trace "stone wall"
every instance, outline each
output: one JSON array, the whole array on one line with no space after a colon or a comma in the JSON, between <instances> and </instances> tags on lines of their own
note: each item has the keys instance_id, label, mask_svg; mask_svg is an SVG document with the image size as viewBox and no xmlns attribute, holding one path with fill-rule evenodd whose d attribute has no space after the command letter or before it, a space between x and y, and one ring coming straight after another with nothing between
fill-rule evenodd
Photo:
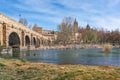
<instances>
[{"instance_id":1,"label":"stone wall","mask_svg":"<svg viewBox=\"0 0 120 80\"><path fill-rule=\"evenodd\" d=\"M0 14L0 21L1 23L5 23L12 27L14 27L16 29L25 31L26 33L30 33L29 32L35 35L46 38L47 40L47 38L36 32L30 29L26 26L25 26L20 23L19 23L12 19L2 14Z\"/></svg>"},{"instance_id":2,"label":"stone wall","mask_svg":"<svg viewBox=\"0 0 120 80\"><path fill-rule=\"evenodd\" d=\"M36 44L40 43L42 39L43 44L44 43L46 42L47 44L46 40L47 42L49 38L41 34L30 29L26 26L25 26L20 23L19 23L16 21L2 14L0 14L0 45L4 45L4 44L9 47L9 43L8 45L9 39L9 35L13 32L17 33L20 39L20 43L21 41L20 46L20 47L24 48L25 46L27 49L28 46L22 44L25 44L25 40L25 36L29 36L30 40L30 46L33 47L34 47L33 44L33 40L31 39L35 38L36 40ZM22 38L22 32L24 32L24 36ZM22 40L23 38L24 40ZM3 32L4 31L6 32Z\"/></svg>"}]
</instances>

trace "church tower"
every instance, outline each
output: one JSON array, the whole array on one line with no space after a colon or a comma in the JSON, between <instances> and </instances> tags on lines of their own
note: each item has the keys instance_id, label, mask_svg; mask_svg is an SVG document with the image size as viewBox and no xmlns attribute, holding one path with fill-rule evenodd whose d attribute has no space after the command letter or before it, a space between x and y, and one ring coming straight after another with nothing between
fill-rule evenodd
<instances>
[{"instance_id":1,"label":"church tower","mask_svg":"<svg viewBox=\"0 0 120 80\"><path fill-rule=\"evenodd\" d=\"M75 18L74 25L74 32L77 33L78 31L78 23Z\"/></svg>"},{"instance_id":2,"label":"church tower","mask_svg":"<svg viewBox=\"0 0 120 80\"><path fill-rule=\"evenodd\" d=\"M89 24L87 24L86 29L89 30L91 29Z\"/></svg>"}]
</instances>

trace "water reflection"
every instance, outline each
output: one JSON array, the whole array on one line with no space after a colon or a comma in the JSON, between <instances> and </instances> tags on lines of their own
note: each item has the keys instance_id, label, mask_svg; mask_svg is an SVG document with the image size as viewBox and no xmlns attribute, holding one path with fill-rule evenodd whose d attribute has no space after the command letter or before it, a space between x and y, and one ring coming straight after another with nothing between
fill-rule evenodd
<instances>
[{"instance_id":1,"label":"water reflection","mask_svg":"<svg viewBox=\"0 0 120 80\"><path fill-rule=\"evenodd\" d=\"M11 55L9 56L16 58L26 59L32 62L44 62L48 63L63 64L76 64L91 65L105 65L120 66L120 48L114 48L111 53L108 54L100 52L103 50L101 49L77 49L73 50L75 49L65 50L37 50L27 51L23 51L19 53L14 53Z\"/></svg>"}]
</instances>

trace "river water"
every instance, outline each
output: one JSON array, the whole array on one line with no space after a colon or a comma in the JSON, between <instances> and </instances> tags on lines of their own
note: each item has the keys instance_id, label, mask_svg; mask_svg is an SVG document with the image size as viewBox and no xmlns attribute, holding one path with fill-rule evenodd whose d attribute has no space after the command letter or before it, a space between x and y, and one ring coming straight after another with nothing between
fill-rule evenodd
<instances>
[{"instance_id":1,"label":"river water","mask_svg":"<svg viewBox=\"0 0 120 80\"><path fill-rule=\"evenodd\" d=\"M25 59L32 62L43 62L47 63L60 64L60 65L65 64L77 64L88 65L97 66L95 65L100 66L120 66L120 48L116 48L112 49L111 53L104 53L103 54L102 49L98 48L96 49L75 49L59 50L38 50L26 51L19 53L21 54L15 53L11 55L15 58L20 58Z\"/></svg>"}]
</instances>

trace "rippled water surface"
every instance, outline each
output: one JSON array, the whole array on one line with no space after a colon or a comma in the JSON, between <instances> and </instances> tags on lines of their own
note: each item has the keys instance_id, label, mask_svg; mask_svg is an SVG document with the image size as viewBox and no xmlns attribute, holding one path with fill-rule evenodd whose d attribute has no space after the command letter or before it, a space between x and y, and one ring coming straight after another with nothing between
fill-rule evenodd
<instances>
[{"instance_id":1,"label":"rippled water surface","mask_svg":"<svg viewBox=\"0 0 120 80\"><path fill-rule=\"evenodd\" d=\"M120 66L120 48L114 48L111 53L104 53L103 54L102 49L75 49L59 50L37 50L22 52L18 55L18 53L14 53L13 56L16 57L20 57L20 58L28 60L32 62L43 62L47 63L62 64L76 64L91 65L107 65L116 66Z\"/></svg>"}]
</instances>

